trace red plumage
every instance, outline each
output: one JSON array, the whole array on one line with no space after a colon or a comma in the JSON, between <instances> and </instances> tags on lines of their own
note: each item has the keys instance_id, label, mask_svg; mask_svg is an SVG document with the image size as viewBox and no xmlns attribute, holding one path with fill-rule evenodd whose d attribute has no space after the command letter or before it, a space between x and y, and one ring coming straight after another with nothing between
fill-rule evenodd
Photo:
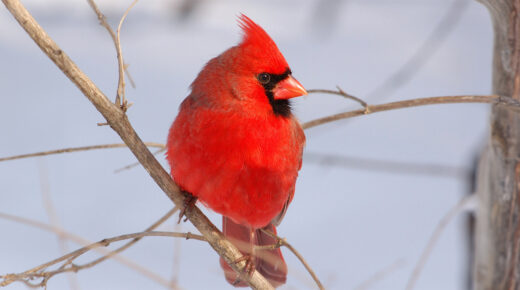
<instances>
[{"instance_id":1,"label":"red plumage","mask_svg":"<svg viewBox=\"0 0 520 290\"><path fill-rule=\"evenodd\" d=\"M245 241L247 245L272 244L274 240L258 230L265 227L274 231L274 225L279 223L294 194L296 179L300 168L305 136L299 123L291 113L287 99L307 93L292 76L288 64L276 45L262 28L242 14L239 23L244 32L242 42L209 61L192 84L192 92L181 104L180 111L169 132L167 147L167 155L173 179L183 190L195 196L205 205L224 216L224 234L232 240ZM275 285L284 284L287 269L279 250L270 250L273 260L255 256L253 263ZM224 262L227 280L233 282L237 277ZM244 254L254 254L242 245L237 245ZM243 237L245 232L253 233L247 237Z\"/></svg>"}]
</instances>

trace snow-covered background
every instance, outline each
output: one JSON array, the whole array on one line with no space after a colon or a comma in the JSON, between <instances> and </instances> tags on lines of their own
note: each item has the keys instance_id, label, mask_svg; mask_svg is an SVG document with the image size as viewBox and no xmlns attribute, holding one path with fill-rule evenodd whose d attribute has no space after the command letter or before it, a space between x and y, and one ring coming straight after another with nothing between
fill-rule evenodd
<instances>
[{"instance_id":1,"label":"snow-covered background","mask_svg":"<svg viewBox=\"0 0 520 290\"><path fill-rule=\"evenodd\" d=\"M205 62L240 40L235 16L244 12L268 31L285 55L297 79L307 88L334 89L336 85L359 97L368 95L412 57L457 1L461 12L447 25L452 28L443 43L435 41L428 45L424 64L404 86L377 92L374 102L433 96L465 94L489 94L491 86L492 29L487 9L473 0L450 0L240 1L202 1L188 14L181 13L179 1L152 0L139 2L127 18L122 31L123 53L138 88L127 88L127 96L134 104L128 112L129 118L144 141L165 142L167 131L191 82ZM335 161L353 157L418 164L436 164L468 171L487 133L488 106L481 103L433 106L380 113L308 129L306 153L294 200L279 230L304 256L328 289L354 289L378 272L389 267L394 269L367 289L403 289L438 220L469 190L464 174L445 170L439 174L425 174L418 170L404 172L394 167L390 170L349 159L343 165L324 160L322 154L331 155ZM141 167L115 174L114 170L136 161L128 149L110 149L5 162L0 164L0 212L49 223L49 219L43 206L42 183L47 185L62 228L92 241L127 233L142 231L173 206ZM89 102L38 48L0 4L0 157L60 148L121 142L109 127L96 126L104 120ZM106 94L114 98L117 82L117 66L113 43L84 0L25 0L24 4L57 43ZM216 254L204 243L166 238L147 238L123 253L129 258L168 280L178 271L177 282L182 289L227 289ZM24 271L61 255L55 234L0 218L0 274ZM466 267L465 215L461 215L448 226L427 263L415 289L465 289ZM107 261L93 268L81 271L76 275L81 289L162 289L160 284L114 261ZM337 96L314 94L295 101L295 113L303 122L358 106ZM289 251L283 249L290 271L285 289L315 289L313 283L303 267ZM97 0L98 4L114 26L131 1ZM48 289L70 289L70 283L64 274L49 280ZM160 229L175 230L173 218ZM206 210L213 221L220 226L220 217ZM24 284L14 283L6 289L25 289ZM194 231L188 222L176 230ZM91 253L77 262L84 262L97 255ZM69 251L78 248L78 244L68 243ZM175 255L181 267L174 266Z\"/></svg>"}]
</instances>

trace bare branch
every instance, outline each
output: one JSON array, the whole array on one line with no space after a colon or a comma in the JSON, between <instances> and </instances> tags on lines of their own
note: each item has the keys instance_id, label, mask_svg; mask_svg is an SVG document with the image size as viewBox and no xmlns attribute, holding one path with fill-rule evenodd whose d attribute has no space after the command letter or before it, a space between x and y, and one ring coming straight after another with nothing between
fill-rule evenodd
<instances>
[{"instance_id":1,"label":"bare branch","mask_svg":"<svg viewBox=\"0 0 520 290\"><path fill-rule=\"evenodd\" d=\"M130 6L126 10L121 19L117 28L116 37L116 45L118 61L119 69L119 77L117 94L116 99L116 104L119 104L122 110L126 112L128 108L128 104L125 95L125 91L124 70L125 68L120 40L120 31L123 23L131 9L136 5L138 0L134 0Z\"/></svg>"},{"instance_id":2,"label":"bare branch","mask_svg":"<svg viewBox=\"0 0 520 290\"><path fill-rule=\"evenodd\" d=\"M104 261L125 250L140 240L141 238L137 237L118 248L114 250L108 254L91 262L90 263L85 265L85 268L94 266L99 263ZM152 231L167 220L168 219L177 211L178 211L178 207L175 207L169 211L158 220L145 230L144 232L148 232Z\"/></svg>"},{"instance_id":3,"label":"bare branch","mask_svg":"<svg viewBox=\"0 0 520 290\"><path fill-rule=\"evenodd\" d=\"M315 89L307 90L308 93L322 93L338 95L353 100L358 103L362 105L365 109L366 110L368 110L368 104L364 101L361 99L351 95L342 90L338 85L337 87L337 91L330 90L324 89Z\"/></svg>"},{"instance_id":4,"label":"bare branch","mask_svg":"<svg viewBox=\"0 0 520 290\"><path fill-rule=\"evenodd\" d=\"M105 15L101 12L93 0L87 0L87 1L96 14L101 25L106 28L106 29L110 35L113 41L116 46L116 50L118 51L117 46L117 40L116 35L106 20L106 19Z\"/></svg>"},{"instance_id":5,"label":"bare branch","mask_svg":"<svg viewBox=\"0 0 520 290\"><path fill-rule=\"evenodd\" d=\"M119 58L119 54L123 55L120 48L120 43L117 38L116 34L108 23L104 14L100 10L96 4L93 0L87 0L87 1L96 14L101 25L107 30L113 41L116 50L118 62L118 67L120 67L120 60L122 63L122 59ZM128 70L128 64L123 64L124 73L125 71L130 82L132 87L135 88L135 84ZM124 78L124 74L121 74L121 71L119 71L118 89L117 94L123 85L122 82L122 78ZM118 101L116 98L116 104ZM124 88L121 89L124 90Z\"/></svg>"},{"instance_id":6,"label":"bare branch","mask_svg":"<svg viewBox=\"0 0 520 290\"><path fill-rule=\"evenodd\" d=\"M494 95L465 95L461 96L453 96L431 97L399 101L377 105L369 105L367 110L358 110L350 111L329 116L313 120L302 124L303 129L307 129L335 121L379 112L399 109L404 108L423 106L427 105L461 103L480 103L501 104L518 110L520 107L520 102L509 97Z\"/></svg>"},{"instance_id":7,"label":"bare branch","mask_svg":"<svg viewBox=\"0 0 520 290\"><path fill-rule=\"evenodd\" d=\"M88 245L93 243L81 237L66 231L64 229L51 226L52 225L45 224L38 221L21 217L11 215L0 212L0 218L23 224L35 227L43 230L52 232L78 244L83 245ZM143 267L137 263L131 260L120 255L113 255L112 258L116 261L129 268L132 269L146 277L147 277L156 282L167 287L169 286L169 282L163 278L151 271ZM104 248L97 248L92 250L100 253L104 255L110 254L110 251ZM170 213L168 213L164 216L166 216ZM30 287L35 287L34 285ZM170 216L173 214L172 212Z\"/></svg>"},{"instance_id":8,"label":"bare branch","mask_svg":"<svg viewBox=\"0 0 520 290\"><path fill-rule=\"evenodd\" d=\"M257 247L257 249L274 248L281 247L279 246L284 246L288 248L300 261L306 269L313 279L319 288L320 289L325 289L323 285L313 270L301 254L289 243L288 243L286 239L282 238L267 230L263 229L262 230L263 232L276 239L277 240L277 244L273 245L269 245L261 247Z\"/></svg>"},{"instance_id":9,"label":"bare branch","mask_svg":"<svg viewBox=\"0 0 520 290\"><path fill-rule=\"evenodd\" d=\"M0 158L0 162L12 160L28 158L42 156L58 154L94 150L114 148L124 148L129 147L123 143L117 143L115 144L107 144L88 146L75 147L60 149L33 153L18 155L11 156ZM144 144L149 147L164 148L164 144L152 142L145 142Z\"/></svg>"},{"instance_id":10,"label":"bare branch","mask_svg":"<svg viewBox=\"0 0 520 290\"><path fill-rule=\"evenodd\" d=\"M138 264L118 254L127 249L138 241L141 238L136 238L112 251L108 251L103 248L93 249L104 255L84 266L85 268L94 266L104 261L109 258L112 258L123 265L128 267L149 278L167 287L170 287L171 283L168 281ZM0 213L0 218L39 228L40 229L52 232L64 238L82 245L87 245L93 243L83 238L68 232L59 227L45 224L38 221L2 213ZM158 220L145 230L145 233L153 230L170 218L179 209L175 207L158 219Z\"/></svg>"},{"instance_id":11,"label":"bare branch","mask_svg":"<svg viewBox=\"0 0 520 290\"><path fill-rule=\"evenodd\" d=\"M40 184L42 197L42 201L50 223L54 227L61 228L60 221L55 209L52 199L50 189L49 179L48 175L48 171L44 164L42 160L40 160L39 173L40 171ZM58 241L58 245L60 249L60 254L62 255L66 254L69 250L66 241L66 237L60 233L56 233ZM78 290L79 288L77 277L74 275L68 274L67 278L69 282L70 289L74 290Z\"/></svg>"},{"instance_id":12,"label":"bare branch","mask_svg":"<svg viewBox=\"0 0 520 290\"><path fill-rule=\"evenodd\" d=\"M140 239L144 237L154 236L173 237L206 241L203 236L190 233L161 232L159 231L150 231L146 232L142 232L122 235L102 240L84 247L51 261L19 274L14 274L0 275L0 278L5 279L0 283L0 287L6 286L16 281L31 280L41 278L41 283L33 285L44 287L49 279L55 275L66 272L76 272L86 268L88 268L96 264L93 262L81 265L74 264L73 261L77 258L93 249L102 247L106 247L115 242L131 239ZM50 267L58 264L64 262L58 269L50 271L44 271Z\"/></svg>"}]
</instances>

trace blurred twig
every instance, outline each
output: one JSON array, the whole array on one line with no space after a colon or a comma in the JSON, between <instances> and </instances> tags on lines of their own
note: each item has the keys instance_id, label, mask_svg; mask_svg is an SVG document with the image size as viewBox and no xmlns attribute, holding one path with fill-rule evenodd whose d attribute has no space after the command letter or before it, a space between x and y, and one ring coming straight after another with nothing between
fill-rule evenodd
<instances>
[{"instance_id":1,"label":"blurred twig","mask_svg":"<svg viewBox=\"0 0 520 290\"><path fill-rule=\"evenodd\" d=\"M123 167L119 168L115 170L114 169L114 173L119 173L123 171L128 170L132 168L140 165L140 163L138 162L134 162L134 163L127 165ZM158 151L153 152L153 155L156 156L160 153L166 151L166 149L165 145L161 144L162 146L163 147L157 150Z\"/></svg>"},{"instance_id":2,"label":"blurred twig","mask_svg":"<svg viewBox=\"0 0 520 290\"><path fill-rule=\"evenodd\" d=\"M175 239L173 242L173 251L174 251L172 267L172 272L170 280L170 284L171 284L170 288L173 289L177 289L177 287L179 279L179 274L181 267L180 258L182 253L181 249L182 245L181 241L179 239ZM176 232L180 232L181 228L181 224L174 222L174 231Z\"/></svg>"},{"instance_id":3,"label":"blurred twig","mask_svg":"<svg viewBox=\"0 0 520 290\"><path fill-rule=\"evenodd\" d=\"M422 44L408 60L391 75L369 93L367 95L367 99L371 102L382 99L389 96L399 88L407 84L442 45L449 35L455 29L467 7L470 1L466 0L453 0L451 6L447 9L446 13L441 19L430 34Z\"/></svg>"},{"instance_id":4,"label":"blurred twig","mask_svg":"<svg viewBox=\"0 0 520 290\"><path fill-rule=\"evenodd\" d=\"M337 27L337 23L340 15L345 16L344 12L341 8L342 4L348 1L344 0L320 0L316 2L314 9L312 9L311 26L313 30L316 30L316 34L321 37L325 36L329 36L332 31Z\"/></svg>"},{"instance_id":5,"label":"blurred twig","mask_svg":"<svg viewBox=\"0 0 520 290\"><path fill-rule=\"evenodd\" d=\"M420 258L415 266L413 271L407 283L406 290L412 290L421 273L422 270L434 248L439 238L450 221L451 221L461 212L472 202L477 202L476 193L471 195L465 195L462 199L458 201L456 205L451 208L442 218L437 225L425 248L422 253Z\"/></svg>"},{"instance_id":6,"label":"blurred twig","mask_svg":"<svg viewBox=\"0 0 520 290\"><path fill-rule=\"evenodd\" d=\"M387 173L402 174L419 174L431 176L448 177L463 178L469 176L470 170L466 168L439 164L410 162L393 161L369 158L349 156L345 156L334 154L319 153L309 152L305 152L304 159L306 163L310 162L330 166L347 167L355 169L363 169L371 171L379 171Z\"/></svg>"},{"instance_id":7,"label":"blurred twig","mask_svg":"<svg viewBox=\"0 0 520 290\"><path fill-rule=\"evenodd\" d=\"M381 280L387 276L392 272L404 266L405 262L401 258L390 265L381 270L377 272L368 279L361 283L361 284L354 288L356 290L367 290L376 282Z\"/></svg>"},{"instance_id":8,"label":"blurred twig","mask_svg":"<svg viewBox=\"0 0 520 290\"><path fill-rule=\"evenodd\" d=\"M312 268L310 266L301 254L289 243L287 241L285 238L282 238L271 232L267 230L263 229L262 230L263 232L277 240L277 244L273 245L269 245L261 247L257 247L257 249L266 248L277 248L281 246L284 246L288 248L300 261L306 269L313 279L317 285L319 289L325 289L323 285Z\"/></svg>"},{"instance_id":9,"label":"blurred twig","mask_svg":"<svg viewBox=\"0 0 520 290\"><path fill-rule=\"evenodd\" d=\"M182 22L186 21L192 17L195 13L202 5L205 0L183 0L177 2L178 6L177 7L177 19L181 22Z\"/></svg>"},{"instance_id":10,"label":"blurred twig","mask_svg":"<svg viewBox=\"0 0 520 290\"><path fill-rule=\"evenodd\" d=\"M43 204L51 225L53 227L58 228L62 228L59 219L52 201L50 190L50 186L49 182L48 171L46 167L45 168L42 160L39 167L40 177L40 184ZM61 255L65 254L69 251L66 242L66 237L61 232L56 232L57 237ZM78 281L77 276L69 274L67 277L71 289L76 290L80 289Z\"/></svg>"},{"instance_id":11,"label":"blurred twig","mask_svg":"<svg viewBox=\"0 0 520 290\"><path fill-rule=\"evenodd\" d=\"M93 150L115 148L124 148L129 147L123 143L116 143L114 144L107 144L88 146L75 147L53 150L45 151L26 154L10 156L6 157L0 158L0 162L12 160L28 158L41 156L52 155L56 154L77 152ZM160 143L150 142L145 142L144 144L149 147L164 148L164 145Z\"/></svg>"}]
</instances>

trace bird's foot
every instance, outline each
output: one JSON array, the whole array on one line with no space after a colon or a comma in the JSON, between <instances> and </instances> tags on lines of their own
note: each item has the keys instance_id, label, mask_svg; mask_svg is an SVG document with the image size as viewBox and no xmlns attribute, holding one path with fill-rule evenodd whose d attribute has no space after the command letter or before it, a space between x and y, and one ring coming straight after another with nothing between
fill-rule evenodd
<instances>
[{"instance_id":1,"label":"bird's foot","mask_svg":"<svg viewBox=\"0 0 520 290\"><path fill-rule=\"evenodd\" d=\"M180 224L181 221L183 216L186 214L187 210L191 209L195 204L198 198L187 192L182 191L185 196L183 207L181 210L180 210L178 223ZM184 222L186 222L188 218L186 217L185 217Z\"/></svg>"},{"instance_id":2,"label":"bird's foot","mask_svg":"<svg viewBox=\"0 0 520 290\"><path fill-rule=\"evenodd\" d=\"M232 262L235 263L239 263L243 261L246 261L246 264L244 268L244 273L249 276L253 276L251 275L255 272L256 268L254 261L254 259L251 255L247 254L246 254ZM235 286L242 282L240 279L240 277L237 277L233 284Z\"/></svg>"}]
</instances>

